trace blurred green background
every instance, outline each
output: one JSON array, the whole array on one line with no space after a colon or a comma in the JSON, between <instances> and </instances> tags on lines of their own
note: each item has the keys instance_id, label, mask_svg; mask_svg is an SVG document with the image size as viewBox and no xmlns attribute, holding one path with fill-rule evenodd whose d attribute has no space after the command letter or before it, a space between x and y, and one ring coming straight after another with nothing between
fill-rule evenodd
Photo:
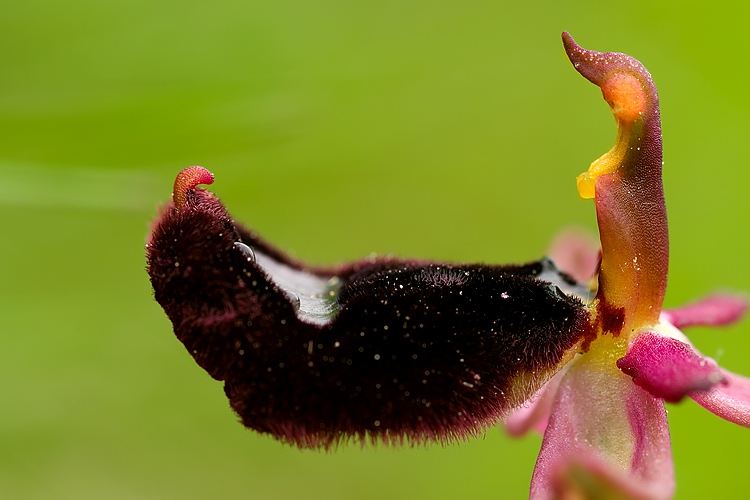
<instances>
[{"instance_id":1,"label":"blurred green background","mask_svg":"<svg viewBox=\"0 0 750 500\"><path fill-rule=\"evenodd\" d=\"M169 198L174 177L184 166L201 164L217 175L213 188L235 216L298 257L317 263L331 263L375 252L463 261L510 262L538 258L557 231L573 224L595 230L594 205L577 197L574 178L612 145L616 128L599 91L577 74L563 56L559 32L568 29L585 48L628 52L649 67L660 89L665 150L665 187L671 224L672 259L667 306L675 306L720 288L750 290L747 138L750 134L746 25L750 7L738 4L638 1L603 6L598 2L503 2L197 1L5 0L0 23L0 498L163 499L246 498L250 499L519 498L526 496L540 437L512 440L495 428L482 439L444 448L395 449L349 446L332 453L299 451L242 428L228 407L221 386L199 369L173 336L170 324L153 299L145 268L143 244L157 206ZM746 494L750 431L722 421L690 402L669 406L679 498L735 498ZM733 328L691 331L694 344L727 368L750 376L750 320Z\"/></svg>"}]
</instances>

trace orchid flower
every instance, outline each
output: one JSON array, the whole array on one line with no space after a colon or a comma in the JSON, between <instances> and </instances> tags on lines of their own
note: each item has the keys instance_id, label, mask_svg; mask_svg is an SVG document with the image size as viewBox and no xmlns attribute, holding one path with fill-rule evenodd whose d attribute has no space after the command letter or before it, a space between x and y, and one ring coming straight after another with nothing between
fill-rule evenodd
<instances>
[{"instance_id":1,"label":"orchid flower","mask_svg":"<svg viewBox=\"0 0 750 500\"><path fill-rule=\"evenodd\" d=\"M750 379L731 374L697 351L678 327L731 324L744 314L747 302L739 296L718 295L679 309L662 312L668 268L668 231L661 176L662 158L658 95L650 74L639 62L626 54L585 51L563 32L564 47L576 70L601 89L618 125L615 145L577 179L579 195L595 201L601 245L596 249L578 236L564 236L546 259L519 265L463 264L375 257L330 268L310 266L295 260L232 219L218 198L198 184L213 184L214 176L202 167L188 167L177 176L172 197L154 223L147 247L148 270L156 297L173 324L176 335L199 365L223 384L231 406L246 426L300 447L331 447L348 440L414 444L450 441L476 435L503 419L511 434L519 435L534 427L545 435L532 479L531 498L671 498L675 488L665 401L676 402L687 396L726 420L750 428Z\"/></svg>"}]
</instances>

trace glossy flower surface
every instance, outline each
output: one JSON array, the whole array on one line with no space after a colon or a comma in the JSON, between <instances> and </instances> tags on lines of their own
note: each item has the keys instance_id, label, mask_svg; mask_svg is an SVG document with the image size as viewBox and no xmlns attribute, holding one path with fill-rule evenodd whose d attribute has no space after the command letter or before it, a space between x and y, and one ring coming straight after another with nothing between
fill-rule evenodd
<instances>
[{"instance_id":1,"label":"glossy flower surface","mask_svg":"<svg viewBox=\"0 0 750 500\"><path fill-rule=\"evenodd\" d=\"M535 428L546 433L531 485L531 498L579 497L670 498L674 488L670 441L664 401L676 402L688 395L719 417L750 427L750 380L728 373L697 352L678 328L697 324L722 325L736 320L745 312L745 300L732 296L718 296L678 310L662 312L668 265L668 231L661 177L662 157L658 92L647 70L629 55L582 50L566 32L562 37L569 57L579 73L601 88L619 126L615 146L578 178L579 194L595 201L602 245L593 249L578 237L560 239L549 258L521 265L501 266L374 258L330 268L315 267L296 261L232 219L217 197L197 185L213 183L213 175L201 167L188 167L177 177L172 198L155 222L147 246L148 269L157 299L174 325L175 334L200 366L223 384L232 407L248 427L302 447L328 447L349 439L403 443L444 442L475 435L504 418L513 435Z\"/></svg>"},{"instance_id":2,"label":"glossy flower surface","mask_svg":"<svg viewBox=\"0 0 750 500\"><path fill-rule=\"evenodd\" d=\"M577 179L581 196L595 199L601 237L601 260L598 270L591 266L596 249L577 248L584 266L567 257L565 244L558 251L562 267L582 279L596 274L597 296L589 305L595 326L595 339L538 393L533 404L520 409L505 422L511 434L521 434L532 427L544 432L544 439L532 480L531 498L610 498L671 498L675 488L668 423L663 401L677 402L687 395L720 417L750 428L750 380L721 370L714 361L699 354L677 327L728 324L740 318L747 308L745 299L722 294L678 310L661 312L667 277L668 245L666 214L661 179L662 166L660 120L656 88L647 70L636 60L623 54L582 50L566 32L562 36L568 55L578 71L601 88L605 99L610 104L619 129L615 146Z\"/></svg>"}]
</instances>

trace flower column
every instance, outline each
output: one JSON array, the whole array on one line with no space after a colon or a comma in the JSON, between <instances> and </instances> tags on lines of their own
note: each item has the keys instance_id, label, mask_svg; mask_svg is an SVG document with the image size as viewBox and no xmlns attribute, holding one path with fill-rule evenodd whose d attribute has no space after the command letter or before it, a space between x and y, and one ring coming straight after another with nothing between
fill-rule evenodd
<instances>
[{"instance_id":1,"label":"flower column","mask_svg":"<svg viewBox=\"0 0 750 500\"><path fill-rule=\"evenodd\" d=\"M571 365L561 382L532 481L531 498L545 498L571 491L627 491L633 497L671 497L674 487L668 426L663 402L637 386L617 367L617 360L626 355L629 341L658 323L666 287L668 260L668 231L661 176L661 133L657 90L648 72L638 61L624 54L587 51L578 46L568 34L564 32L563 41L569 58L579 72L602 89L603 96L610 105L618 127L616 142L611 150L593 163L587 172L577 178L578 190L582 197L595 199L600 234L602 258L598 278L598 293L591 305L593 333L582 345L582 353Z\"/></svg>"}]
</instances>

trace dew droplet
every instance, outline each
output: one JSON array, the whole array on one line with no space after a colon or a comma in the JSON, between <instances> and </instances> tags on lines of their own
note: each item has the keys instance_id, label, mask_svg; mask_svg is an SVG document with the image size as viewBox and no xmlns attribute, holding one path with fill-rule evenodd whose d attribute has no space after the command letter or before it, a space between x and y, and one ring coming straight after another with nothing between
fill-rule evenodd
<instances>
[{"instance_id":1,"label":"dew droplet","mask_svg":"<svg viewBox=\"0 0 750 500\"><path fill-rule=\"evenodd\" d=\"M235 242L234 245L243 255L247 260L252 262L256 262L256 257L254 252L252 248L245 244L241 242Z\"/></svg>"},{"instance_id":2,"label":"dew droplet","mask_svg":"<svg viewBox=\"0 0 750 500\"><path fill-rule=\"evenodd\" d=\"M300 296L297 293L290 290L285 290L284 293L287 298L291 303L294 310L299 310L301 302Z\"/></svg>"}]
</instances>

